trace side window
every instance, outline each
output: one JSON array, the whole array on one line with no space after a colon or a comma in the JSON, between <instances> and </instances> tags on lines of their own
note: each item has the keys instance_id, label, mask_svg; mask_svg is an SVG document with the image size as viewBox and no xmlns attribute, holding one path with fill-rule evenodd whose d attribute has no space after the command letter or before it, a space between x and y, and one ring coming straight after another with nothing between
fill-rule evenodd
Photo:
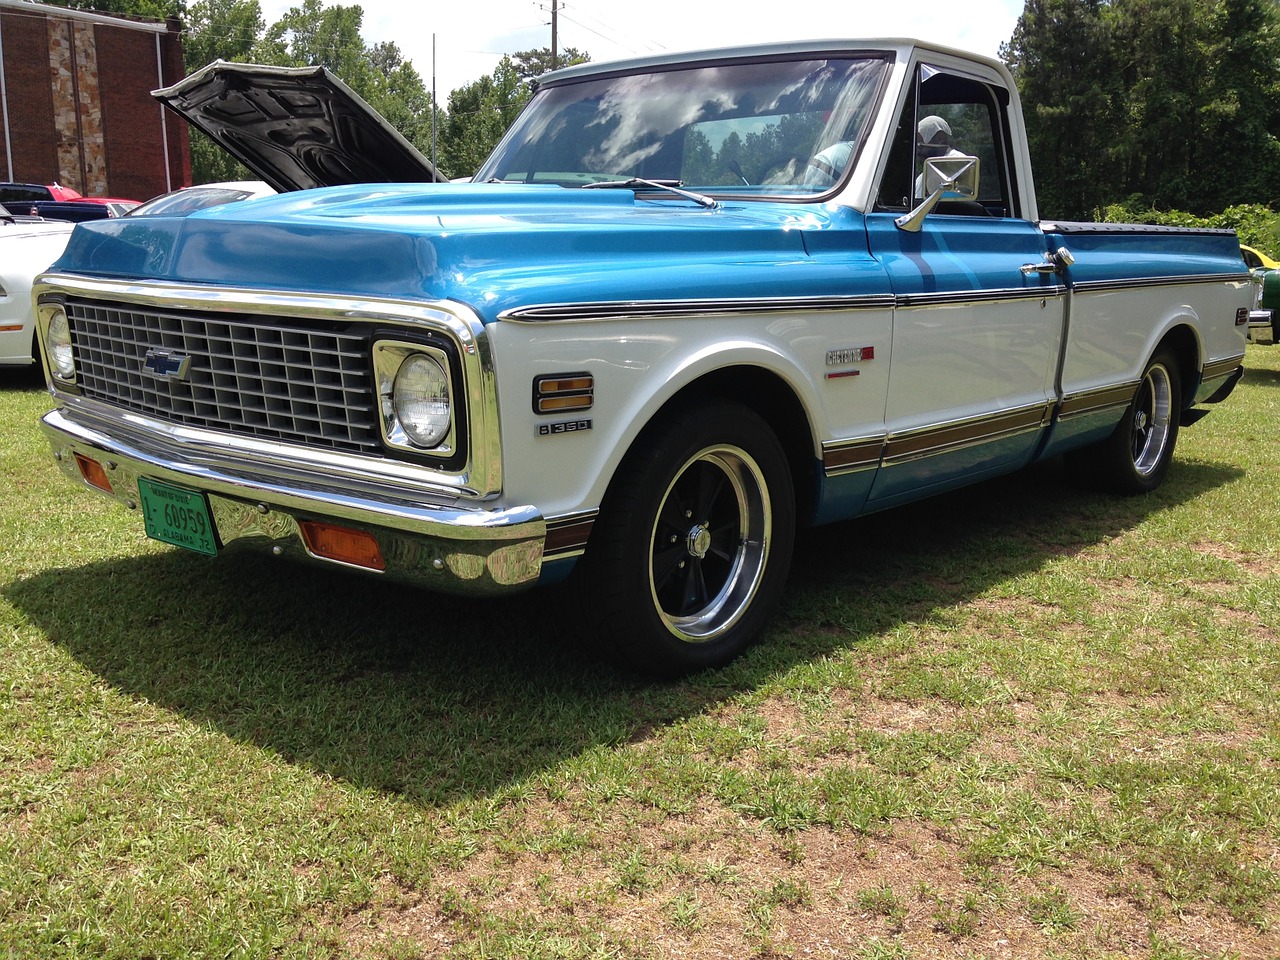
<instances>
[{"instance_id":1,"label":"side window","mask_svg":"<svg viewBox=\"0 0 1280 960\"><path fill-rule=\"evenodd\" d=\"M1017 215L1011 204L1012 189L1007 132L1003 126L1005 95L982 82L924 68L925 79L914 84L899 118L877 198L877 209L888 211L906 211L926 196L923 173L925 158L952 155L976 156L979 160L980 188L978 202L943 199L935 209L936 214L1003 217Z\"/></svg>"}]
</instances>

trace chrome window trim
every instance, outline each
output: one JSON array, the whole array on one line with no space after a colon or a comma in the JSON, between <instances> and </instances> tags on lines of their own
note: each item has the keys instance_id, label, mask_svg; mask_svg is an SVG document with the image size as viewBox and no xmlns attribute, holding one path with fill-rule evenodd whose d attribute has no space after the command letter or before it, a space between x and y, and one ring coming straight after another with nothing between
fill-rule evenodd
<instances>
[{"instance_id":1,"label":"chrome window trim","mask_svg":"<svg viewBox=\"0 0 1280 960\"><path fill-rule=\"evenodd\" d=\"M74 390L55 389L54 395L75 415L122 424L157 438L164 444L185 444L185 448L210 457L250 456L257 464L275 463L284 471L303 462L323 474L371 476L406 487L426 485L476 500L497 496L502 490L502 468L495 371L489 342L479 317L461 304L346 297L232 287L199 287L167 281L120 281L52 273L39 278L32 293L37 300L66 296L118 301L156 309L219 312L367 324L371 329L400 328L409 338L414 328L448 336L457 346L467 407L467 462L456 470L448 471L395 459L343 453L323 453L298 445L272 442L165 423L77 397ZM376 407L380 398L369 398Z\"/></svg>"}]
</instances>

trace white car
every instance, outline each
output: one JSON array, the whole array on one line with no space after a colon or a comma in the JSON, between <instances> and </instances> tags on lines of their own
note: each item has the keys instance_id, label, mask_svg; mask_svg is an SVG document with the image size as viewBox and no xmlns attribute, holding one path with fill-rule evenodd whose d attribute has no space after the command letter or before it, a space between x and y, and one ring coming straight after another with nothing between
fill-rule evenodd
<instances>
[{"instance_id":1,"label":"white car","mask_svg":"<svg viewBox=\"0 0 1280 960\"><path fill-rule=\"evenodd\" d=\"M0 208L0 258L0 366L28 366L37 357L31 294L33 280L63 254L75 223L14 216ZM215 205L273 195L277 192L263 181L242 181L192 186L162 195L130 210L125 216L167 215L180 216Z\"/></svg>"},{"instance_id":2,"label":"white car","mask_svg":"<svg viewBox=\"0 0 1280 960\"><path fill-rule=\"evenodd\" d=\"M228 203L275 195L276 190L263 181L238 181L231 182L204 184L179 189L153 198L129 211L127 217L149 216L183 216L201 209Z\"/></svg>"},{"instance_id":3,"label":"white car","mask_svg":"<svg viewBox=\"0 0 1280 960\"><path fill-rule=\"evenodd\" d=\"M10 215L5 210L0 216L0 366L29 366L36 356L36 350L32 304L32 284L35 276L47 269L62 253L75 224L69 222L26 219Z\"/></svg>"}]
</instances>

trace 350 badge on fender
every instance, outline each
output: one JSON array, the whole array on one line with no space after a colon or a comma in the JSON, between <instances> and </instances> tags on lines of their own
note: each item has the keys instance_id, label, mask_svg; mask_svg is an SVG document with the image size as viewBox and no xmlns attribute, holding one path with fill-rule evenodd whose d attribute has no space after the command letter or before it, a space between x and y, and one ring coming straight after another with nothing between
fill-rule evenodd
<instances>
[{"instance_id":1,"label":"350 badge on fender","mask_svg":"<svg viewBox=\"0 0 1280 960\"><path fill-rule=\"evenodd\" d=\"M591 430L593 423L592 419L580 419L537 424L537 433L539 437L560 435Z\"/></svg>"}]
</instances>

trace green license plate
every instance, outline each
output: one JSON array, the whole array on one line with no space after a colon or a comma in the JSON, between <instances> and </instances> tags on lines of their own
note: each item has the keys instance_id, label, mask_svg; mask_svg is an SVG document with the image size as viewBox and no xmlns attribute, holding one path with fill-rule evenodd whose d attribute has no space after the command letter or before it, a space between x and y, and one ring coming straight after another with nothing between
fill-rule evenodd
<instances>
[{"instance_id":1,"label":"green license plate","mask_svg":"<svg viewBox=\"0 0 1280 960\"><path fill-rule=\"evenodd\" d=\"M209 555L216 555L218 546L208 505L204 495L140 477L138 483L146 534L151 538Z\"/></svg>"}]
</instances>

